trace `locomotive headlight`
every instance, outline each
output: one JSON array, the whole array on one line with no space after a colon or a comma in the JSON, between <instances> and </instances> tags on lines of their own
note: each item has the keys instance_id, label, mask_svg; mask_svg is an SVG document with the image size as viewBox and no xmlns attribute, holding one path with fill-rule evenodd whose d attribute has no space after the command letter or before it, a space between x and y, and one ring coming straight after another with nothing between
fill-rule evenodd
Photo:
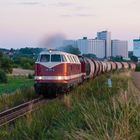
<instances>
[{"instance_id":1,"label":"locomotive headlight","mask_svg":"<svg viewBox=\"0 0 140 140\"><path fill-rule=\"evenodd\" d=\"M42 76L35 76L35 80L42 80Z\"/></svg>"},{"instance_id":2,"label":"locomotive headlight","mask_svg":"<svg viewBox=\"0 0 140 140\"><path fill-rule=\"evenodd\" d=\"M58 80L62 80L62 76L58 76Z\"/></svg>"},{"instance_id":3,"label":"locomotive headlight","mask_svg":"<svg viewBox=\"0 0 140 140\"><path fill-rule=\"evenodd\" d=\"M50 53L53 51L50 49L49 52Z\"/></svg>"},{"instance_id":4,"label":"locomotive headlight","mask_svg":"<svg viewBox=\"0 0 140 140\"><path fill-rule=\"evenodd\" d=\"M40 80L42 80L42 77L40 76L37 78Z\"/></svg>"}]
</instances>

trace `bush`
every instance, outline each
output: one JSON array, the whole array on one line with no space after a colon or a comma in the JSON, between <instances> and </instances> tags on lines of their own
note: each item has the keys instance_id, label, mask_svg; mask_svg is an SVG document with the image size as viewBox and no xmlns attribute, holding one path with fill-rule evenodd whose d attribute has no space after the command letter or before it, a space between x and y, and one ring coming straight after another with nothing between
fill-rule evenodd
<instances>
[{"instance_id":1,"label":"bush","mask_svg":"<svg viewBox=\"0 0 140 140\"><path fill-rule=\"evenodd\" d=\"M6 73L2 70L0 70L0 83L7 83L8 80L7 77Z\"/></svg>"},{"instance_id":2,"label":"bush","mask_svg":"<svg viewBox=\"0 0 140 140\"><path fill-rule=\"evenodd\" d=\"M34 62L35 64L34 60L33 60L29 58L22 57L21 59L20 57L20 61L18 62L20 62L20 66L24 69L34 69Z\"/></svg>"},{"instance_id":3,"label":"bush","mask_svg":"<svg viewBox=\"0 0 140 140\"><path fill-rule=\"evenodd\" d=\"M136 68L136 71L140 71L140 66L139 64Z\"/></svg>"},{"instance_id":4,"label":"bush","mask_svg":"<svg viewBox=\"0 0 140 140\"><path fill-rule=\"evenodd\" d=\"M12 73L12 66L13 62L9 57L5 56L1 56L1 53L0 55L0 68L6 73Z\"/></svg>"},{"instance_id":5,"label":"bush","mask_svg":"<svg viewBox=\"0 0 140 140\"><path fill-rule=\"evenodd\" d=\"M34 77L34 75L30 74L28 74L28 78L31 79L35 78Z\"/></svg>"}]
</instances>

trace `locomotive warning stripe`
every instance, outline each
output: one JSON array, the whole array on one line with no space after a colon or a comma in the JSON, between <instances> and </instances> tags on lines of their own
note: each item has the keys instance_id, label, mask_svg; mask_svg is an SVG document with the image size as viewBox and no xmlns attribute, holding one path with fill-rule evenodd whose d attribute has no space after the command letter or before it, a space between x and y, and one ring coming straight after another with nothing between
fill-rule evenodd
<instances>
[{"instance_id":1,"label":"locomotive warning stripe","mask_svg":"<svg viewBox=\"0 0 140 140\"><path fill-rule=\"evenodd\" d=\"M86 75L85 74L81 74L83 73L69 76L35 76L35 80L69 80L81 77L82 75Z\"/></svg>"}]
</instances>

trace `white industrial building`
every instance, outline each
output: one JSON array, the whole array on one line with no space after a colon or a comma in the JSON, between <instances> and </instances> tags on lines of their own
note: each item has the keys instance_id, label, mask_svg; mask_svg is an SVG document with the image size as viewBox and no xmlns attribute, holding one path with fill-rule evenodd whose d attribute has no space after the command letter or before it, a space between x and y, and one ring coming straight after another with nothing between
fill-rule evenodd
<instances>
[{"instance_id":1,"label":"white industrial building","mask_svg":"<svg viewBox=\"0 0 140 140\"><path fill-rule=\"evenodd\" d=\"M116 40L112 40L112 56L116 57L117 56L122 56L124 58L128 58L128 41Z\"/></svg>"},{"instance_id":2,"label":"white industrial building","mask_svg":"<svg viewBox=\"0 0 140 140\"><path fill-rule=\"evenodd\" d=\"M114 57L118 56L122 56L124 58L128 58L128 42L126 41L116 40L112 40L111 42L111 32L106 31L102 31L97 33L97 38L95 39L87 39L87 37L83 37L83 39L73 40L67 40L63 41L63 46L68 46L70 45L74 47L78 47L82 55L83 54L94 54L99 58L107 58L111 56L115 56ZM139 56L140 58L140 39L138 40L134 40L134 55Z\"/></svg>"},{"instance_id":3,"label":"white industrial building","mask_svg":"<svg viewBox=\"0 0 140 140\"><path fill-rule=\"evenodd\" d=\"M88 42L88 53L94 54L97 56L95 57L101 58L105 58L105 40L104 40L90 39Z\"/></svg>"},{"instance_id":4,"label":"white industrial building","mask_svg":"<svg viewBox=\"0 0 140 140\"><path fill-rule=\"evenodd\" d=\"M106 57L110 57L111 55L111 32L105 31L101 31L103 32L98 32L97 35L97 39L100 40L105 40L105 55Z\"/></svg>"},{"instance_id":5,"label":"white industrial building","mask_svg":"<svg viewBox=\"0 0 140 140\"><path fill-rule=\"evenodd\" d=\"M77 45L82 55L83 54L88 54L88 39L84 38L82 39L78 39L77 41Z\"/></svg>"},{"instance_id":6,"label":"white industrial building","mask_svg":"<svg viewBox=\"0 0 140 140\"><path fill-rule=\"evenodd\" d=\"M133 55L139 58L140 58L140 39L137 39L133 40Z\"/></svg>"},{"instance_id":7,"label":"white industrial building","mask_svg":"<svg viewBox=\"0 0 140 140\"><path fill-rule=\"evenodd\" d=\"M100 58L104 58L105 56L105 40L90 39L85 38L77 40L77 44L79 49L81 52L81 54L95 54L96 56L96 57Z\"/></svg>"}]
</instances>

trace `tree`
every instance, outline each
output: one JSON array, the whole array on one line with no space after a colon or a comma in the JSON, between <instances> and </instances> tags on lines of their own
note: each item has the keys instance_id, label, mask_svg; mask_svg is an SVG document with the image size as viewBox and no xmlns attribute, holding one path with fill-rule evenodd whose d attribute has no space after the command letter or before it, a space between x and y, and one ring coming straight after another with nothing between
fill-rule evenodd
<instances>
[{"instance_id":1,"label":"tree","mask_svg":"<svg viewBox=\"0 0 140 140\"><path fill-rule=\"evenodd\" d=\"M0 53L0 60L3 56L3 54L1 50Z\"/></svg>"},{"instance_id":2,"label":"tree","mask_svg":"<svg viewBox=\"0 0 140 140\"><path fill-rule=\"evenodd\" d=\"M123 61L123 57L121 56L115 56L117 57L112 56L111 59L113 61L122 62Z\"/></svg>"},{"instance_id":3,"label":"tree","mask_svg":"<svg viewBox=\"0 0 140 140\"><path fill-rule=\"evenodd\" d=\"M6 73L2 70L0 70L0 83L7 83L8 80L7 77Z\"/></svg>"},{"instance_id":4,"label":"tree","mask_svg":"<svg viewBox=\"0 0 140 140\"><path fill-rule=\"evenodd\" d=\"M25 47L27 48L23 48L15 50L13 58L14 61L18 61L20 59L18 58L25 57L33 59L36 59L40 52L44 50L41 48L29 48Z\"/></svg>"},{"instance_id":5,"label":"tree","mask_svg":"<svg viewBox=\"0 0 140 140\"><path fill-rule=\"evenodd\" d=\"M11 59L7 57L3 57L1 60L1 68L7 73L12 73L12 65L13 63Z\"/></svg>"},{"instance_id":6,"label":"tree","mask_svg":"<svg viewBox=\"0 0 140 140\"><path fill-rule=\"evenodd\" d=\"M1 51L0 56L0 69L4 71L6 72L4 73L11 73L12 71L12 66L13 62L12 61L9 57L5 56Z\"/></svg>"},{"instance_id":7,"label":"tree","mask_svg":"<svg viewBox=\"0 0 140 140\"><path fill-rule=\"evenodd\" d=\"M138 62L138 58L135 56L131 56L130 59L134 62Z\"/></svg>"},{"instance_id":8,"label":"tree","mask_svg":"<svg viewBox=\"0 0 140 140\"><path fill-rule=\"evenodd\" d=\"M82 55L88 58L94 58L92 59L97 58L95 54L84 54Z\"/></svg>"},{"instance_id":9,"label":"tree","mask_svg":"<svg viewBox=\"0 0 140 140\"><path fill-rule=\"evenodd\" d=\"M28 58L24 57L22 57L21 59L20 57L19 63L22 68L27 69L34 69L34 63L35 63L33 59Z\"/></svg>"}]
</instances>

